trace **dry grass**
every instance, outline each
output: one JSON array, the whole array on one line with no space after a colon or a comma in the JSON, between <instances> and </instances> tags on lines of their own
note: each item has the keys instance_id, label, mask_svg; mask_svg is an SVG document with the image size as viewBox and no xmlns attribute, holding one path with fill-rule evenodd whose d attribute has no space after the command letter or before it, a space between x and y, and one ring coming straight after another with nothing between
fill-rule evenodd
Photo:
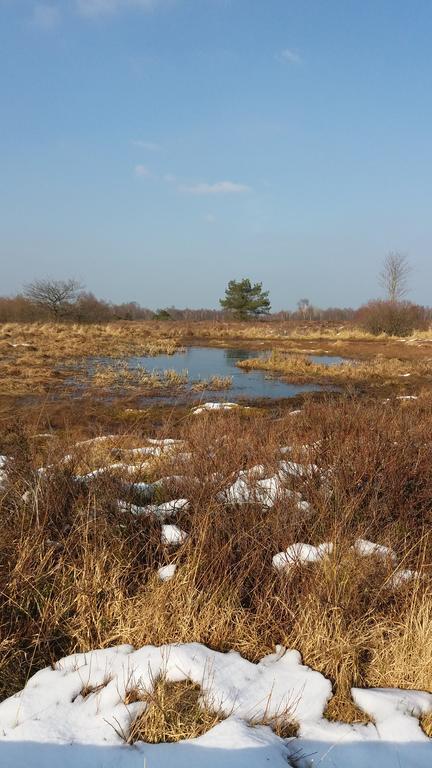
<instances>
[{"instance_id":1,"label":"dry grass","mask_svg":"<svg viewBox=\"0 0 432 768\"><path fill-rule=\"evenodd\" d=\"M143 710L132 722L127 741L132 744L138 741L154 744L172 742L196 738L204 734L224 719L222 713L213 710L202 701L202 694L201 687L189 680L177 682L171 682L162 676L154 680L151 691L141 691L136 687L127 698L127 703L134 701L143 701Z\"/></svg>"},{"instance_id":2,"label":"dry grass","mask_svg":"<svg viewBox=\"0 0 432 768\"><path fill-rule=\"evenodd\" d=\"M34 473L42 456L22 425L12 424L0 450L14 457L0 503L0 677L3 697L21 688L31 673L64 654L128 642L136 645L199 641L222 651L235 649L254 662L273 649L276 643L300 650L306 663L332 679L335 695L327 713L334 718L351 721L360 718L350 697L350 686L397 686L432 690L432 534L432 491L431 396L386 408L374 401L343 397L336 401L308 402L299 416L227 412L161 424L157 436L183 438L190 456L161 455L143 479L171 476L172 480L158 491L158 499L189 498L192 505L171 519L190 535L175 552L161 542L159 522L151 517L133 515L117 507L117 497L137 503L141 499L122 485L130 477L111 472L87 485L72 480L81 462L89 470L111 456L112 443L92 449L70 450L75 458L67 465L58 461L72 446L57 440L46 441L44 461L55 465L44 477ZM293 445L291 458L332 471L324 484L317 475L286 478L288 488L299 491L313 506L310 515L300 514L291 500L279 500L267 511L254 502L226 507L217 494L232 482L236 471L263 463L267 477L276 472L280 445ZM334 554L321 562L279 573L272 570L272 556L294 542L336 542ZM357 556L350 547L358 536L393 547L403 568L417 569L421 577L398 588L391 585L396 565L388 559ZM179 565L174 579L164 583L156 575L157 568L172 561ZM144 437L138 428L121 438L119 446L142 445Z\"/></svg>"},{"instance_id":3,"label":"dry grass","mask_svg":"<svg viewBox=\"0 0 432 768\"><path fill-rule=\"evenodd\" d=\"M359 383L388 385L396 382L401 385L401 379L421 378L422 382L432 379L432 365L430 361L405 361L380 357L367 361L345 361L339 364L326 366L312 361L308 357L274 352L267 357L260 357L237 362L238 366L246 370L255 369L266 370L281 374L285 377L297 381L327 381L337 383Z\"/></svg>"},{"instance_id":4,"label":"dry grass","mask_svg":"<svg viewBox=\"0 0 432 768\"><path fill-rule=\"evenodd\" d=\"M432 738L432 713L423 716L420 720L420 722L421 726L426 734L429 738Z\"/></svg>"},{"instance_id":5,"label":"dry grass","mask_svg":"<svg viewBox=\"0 0 432 768\"><path fill-rule=\"evenodd\" d=\"M341 354L345 356L368 359L380 354L388 358L423 360L429 356L430 339L428 334L418 333L407 339L396 339L383 336L375 337L349 325L281 322L167 322L145 321L93 325L42 323L12 323L0 324L0 396L42 396L48 392L60 393L65 381L72 378L86 382L88 373L88 358L116 359L174 353L184 350L184 345L204 343L213 346L245 346L256 349L271 349L298 353ZM107 382L107 374L100 372L103 387Z\"/></svg>"},{"instance_id":6,"label":"dry grass","mask_svg":"<svg viewBox=\"0 0 432 768\"><path fill-rule=\"evenodd\" d=\"M196 391L201 391L210 390L212 391L223 390L231 388L233 381L232 377L228 376L226 377L214 375L207 379L199 380L193 384L192 389Z\"/></svg>"},{"instance_id":7,"label":"dry grass","mask_svg":"<svg viewBox=\"0 0 432 768\"><path fill-rule=\"evenodd\" d=\"M188 383L188 371L184 370L180 372L170 369L163 371L154 370L150 371L141 366L130 367L127 362L117 361L112 361L109 363L97 364L91 372L88 381L90 385L100 388L108 388L110 389L119 388L123 389L140 387L138 388L148 390L184 385Z\"/></svg>"},{"instance_id":8,"label":"dry grass","mask_svg":"<svg viewBox=\"0 0 432 768\"><path fill-rule=\"evenodd\" d=\"M35 394L42 394L51 388L56 387L72 374L77 379L88 376L85 358L94 357L116 358L138 356L155 356L161 354L172 354L182 350L175 338L159 336L157 326L150 324L126 324L90 325L44 323L24 324L17 324L10 323L0 325L0 394L11 393L16 395Z\"/></svg>"}]
</instances>

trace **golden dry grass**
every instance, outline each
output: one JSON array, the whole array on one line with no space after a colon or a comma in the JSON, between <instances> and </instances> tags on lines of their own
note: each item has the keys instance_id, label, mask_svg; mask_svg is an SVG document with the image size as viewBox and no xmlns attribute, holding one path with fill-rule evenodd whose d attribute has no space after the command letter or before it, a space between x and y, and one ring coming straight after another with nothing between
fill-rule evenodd
<instances>
[{"instance_id":1,"label":"golden dry grass","mask_svg":"<svg viewBox=\"0 0 432 768\"><path fill-rule=\"evenodd\" d=\"M421 379L423 383L432 380L432 362L420 360L411 361L379 357L366 361L352 361L348 360L338 364L326 366L303 356L273 352L270 356L253 358L238 362L238 367L246 370L257 369L270 371L281 374L291 380L306 382L315 380L339 383L359 383L388 385L396 382L402 385L401 378L406 384L408 379Z\"/></svg>"},{"instance_id":2,"label":"golden dry grass","mask_svg":"<svg viewBox=\"0 0 432 768\"><path fill-rule=\"evenodd\" d=\"M352 722L361 718L350 697L350 686L391 686L432 690L431 502L432 492L431 397L386 409L373 401L348 398L305 405L302 413L294 417L235 412L183 419L174 429L170 421L160 426L157 435L184 439L190 457L162 454L140 479L176 476L158 492L158 499L190 498L191 508L176 514L175 522L190 536L175 552L161 542L159 522L151 517L135 516L117 506L116 499L124 496L123 482L131 477L111 472L89 484L75 483L73 476L83 464L87 471L113 458L111 448L145 444L143 433L129 430L122 438L77 449L59 440L47 441L44 460L55 465L44 477L34 473L41 457L23 426L12 424L0 449L14 457L0 504L0 622L1 626L0 661L2 696L18 690L32 672L64 654L127 642L136 645L198 641L223 651L235 649L254 662L280 644L300 650L305 662L331 679L335 692L327 716ZM316 475L286 479L288 484L311 503L313 512L301 515L289 500L279 500L267 510L254 503L226 506L217 495L232 482L236 471L263 463L267 477L276 472L280 445L292 445L292 460L315 463L331 473L326 484ZM325 560L281 573L272 570L272 556L294 542L336 542L335 552ZM358 536L395 548L400 565L419 571L420 577L397 588L391 585L396 566L389 559L357 556L350 547ZM159 581L156 568L173 561L179 568L170 582ZM71 464L58 461L68 450L75 456ZM296 727L288 717L284 727ZM131 493L128 501L141 501Z\"/></svg>"},{"instance_id":3,"label":"golden dry grass","mask_svg":"<svg viewBox=\"0 0 432 768\"><path fill-rule=\"evenodd\" d=\"M161 354L171 354L182 350L175 338L167 336L163 337L159 336L158 327L151 324L124 324L88 325L47 323L17 324L8 323L0 326L0 393L27 394L42 394L51 388L57 388L69 375L78 379L87 376L86 358L117 358L137 356L155 356Z\"/></svg>"},{"instance_id":4,"label":"golden dry grass","mask_svg":"<svg viewBox=\"0 0 432 768\"><path fill-rule=\"evenodd\" d=\"M129 367L128 362L118 361L112 361L111 363L97 364L88 376L87 380L88 384L95 387L112 389L119 388L123 389L130 388L158 389L164 387L175 387L187 384L189 379L187 369L179 372L172 369L167 369L163 371L159 371L155 370L151 371L141 366Z\"/></svg>"},{"instance_id":5,"label":"golden dry grass","mask_svg":"<svg viewBox=\"0 0 432 768\"><path fill-rule=\"evenodd\" d=\"M232 377L228 376L227 377L214 375L207 379L199 380L193 384L193 390L198 391L213 390L211 391L223 390L231 388L233 381Z\"/></svg>"},{"instance_id":6,"label":"golden dry grass","mask_svg":"<svg viewBox=\"0 0 432 768\"><path fill-rule=\"evenodd\" d=\"M384 336L376 337L352 326L314 323L295 324L287 322L173 322L144 321L140 322L122 322L97 325L42 323L0 323L0 395L41 396L48 392L60 392L66 379L72 378L85 382L88 371L87 358L112 358L116 359L174 353L191 344L206 344L214 346L234 345L294 352L301 354L340 354L368 359L381 354L388 358L425 359L429 356L430 340L428 334L418 333L407 339L397 339ZM107 380L107 374L101 374L103 386Z\"/></svg>"},{"instance_id":7,"label":"golden dry grass","mask_svg":"<svg viewBox=\"0 0 432 768\"><path fill-rule=\"evenodd\" d=\"M202 701L202 692L200 686L189 680L174 682L168 681L163 675L153 681L152 691L141 691L137 688L130 692L127 701L143 701L143 710L132 723L127 739L128 743L134 743L138 741L155 744L162 743L177 742L181 740L197 738L208 731L224 719L222 713L213 710Z\"/></svg>"}]
</instances>

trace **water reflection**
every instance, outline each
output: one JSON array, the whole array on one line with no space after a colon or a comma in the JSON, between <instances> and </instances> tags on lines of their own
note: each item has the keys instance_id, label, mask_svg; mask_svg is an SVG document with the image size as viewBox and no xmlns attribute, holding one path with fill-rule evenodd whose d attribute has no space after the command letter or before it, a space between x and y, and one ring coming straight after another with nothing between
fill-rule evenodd
<instances>
[{"instance_id":1,"label":"water reflection","mask_svg":"<svg viewBox=\"0 0 432 768\"><path fill-rule=\"evenodd\" d=\"M291 397L304 392L323 390L328 390L329 387L316 384L294 384L283 381L265 371L252 370L247 372L235 366L238 361L248 359L264 353L253 350L237 348L199 347L189 347L183 352L179 352L172 355L162 355L155 357L135 357L128 360L129 368L144 367L150 371L163 371L169 369L173 369L179 372L187 370L190 382L208 379L213 376L231 377L233 382L232 387L226 390L212 392L210 389L195 395L198 399L208 399L217 400L243 398L280 398ZM342 360L338 358L324 356L317 359L324 364L333 364ZM178 394L174 400L178 401Z\"/></svg>"}]
</instances>

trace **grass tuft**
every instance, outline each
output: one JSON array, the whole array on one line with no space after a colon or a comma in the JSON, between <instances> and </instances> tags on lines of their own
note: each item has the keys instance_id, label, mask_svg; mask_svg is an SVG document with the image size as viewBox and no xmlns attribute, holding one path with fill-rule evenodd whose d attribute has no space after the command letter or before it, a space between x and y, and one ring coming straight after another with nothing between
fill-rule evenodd
<instances>
[{"instance_id":1,"label":"grass tuft","mask_svg":"<svg viewBox=\"0 0 432 768\"><path fill-rule=\"evenodd\" d=\"M202 701L202 692L200 686L189 680L177 682L171 682L162 676L153 681L153 687L151 692L142 692L137 699L138 691L134 691L133 701L143 701L144 709L135 719L131 725L128 738L128 743L144 742L153 744L177 742L186 739L193 739L203 735L225 718L220 712L214 711Z\"/></svg>"}]
</instances>

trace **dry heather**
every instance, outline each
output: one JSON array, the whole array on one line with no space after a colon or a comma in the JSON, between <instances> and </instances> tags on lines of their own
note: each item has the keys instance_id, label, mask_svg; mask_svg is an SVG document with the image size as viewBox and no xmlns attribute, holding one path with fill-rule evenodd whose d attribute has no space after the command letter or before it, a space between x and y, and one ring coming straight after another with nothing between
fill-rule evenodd
<instances>
[{"instance_id":1,"label":"dry heather","mask_svg":"<svg viewBox=\"0 0 432 768\"><path fill-rule=\"evenodd\" d=\"M361 718L350 698L350 686L399 686L432 690L431 498L432 488L431 398L383 405L344 397L337 401L306 404L302 413L273 419L267 414L216 413L186 418L176 429L161 427L157 436L183 439L177 450L148 458L128 452L131 446L150 445L139 431L75 447L52 438L42 457L24 425L12 424L3 437L2 452L11 457L0 506L0 678L3 697L21 688L31 672L70 652L123 643L138 645L198 641L220 650L236 649L250 660L258 660L278 643L300 650L305 662L332 679L335 693L327 716L349 721ZM279 498L267 509L252 499L245 504L223 501L219 494L233 482L238 472L260 464L265 478L275 474L281 458L318 466L300 476L288 475L283 483L310 503L310 509L299 509L293 498ZM146 489L127 485L131 480L150 481L170 477L155 488L157 503L176 498L189 498L190 504L165 522L177 524L189 537L175 548L161 540L161 523L155 515L136 515L127 503L146 504ZM316 545L327 540L335 544L333 553L317 562L277 572L272 566L272 557L296 541ZM393 548L397 558L359 555L351 548L358 536ZM117 463L108 472L83 481L75 477L108 463ZM178 566L171 581L160 581L156 569L170 563ZM417 578L395 584L400 568L417 570ZM43 474L35 472L42 459L53 467ZM143 726L160 734L162 728L149 722ZM281 455L280 446L291 446L291 453ZM136 466L132 471L117 465L122 462ZM126 500L126 507L119 507L116 499Z\"/></svg>"},{"instance_id":2,"label":"dry heather","mask_svg":"<svg viewBox=\"0 0 432 768\"><path fill-rule=\"evenodd\" d=\"M383 385L394 384L409 383L416 380L425 383L432 379L432 364L430 360L424 361L420 360L412 361L379 357L366 361L345 361L338 364L327 366L314 362L305 356L273 352L270 356L247 359L236 364L244 370L256 369L266 370L281 374L285 377L298 382L317 381L322 381L373 385L378 384Z\"/></svg>"}]
</instances>

